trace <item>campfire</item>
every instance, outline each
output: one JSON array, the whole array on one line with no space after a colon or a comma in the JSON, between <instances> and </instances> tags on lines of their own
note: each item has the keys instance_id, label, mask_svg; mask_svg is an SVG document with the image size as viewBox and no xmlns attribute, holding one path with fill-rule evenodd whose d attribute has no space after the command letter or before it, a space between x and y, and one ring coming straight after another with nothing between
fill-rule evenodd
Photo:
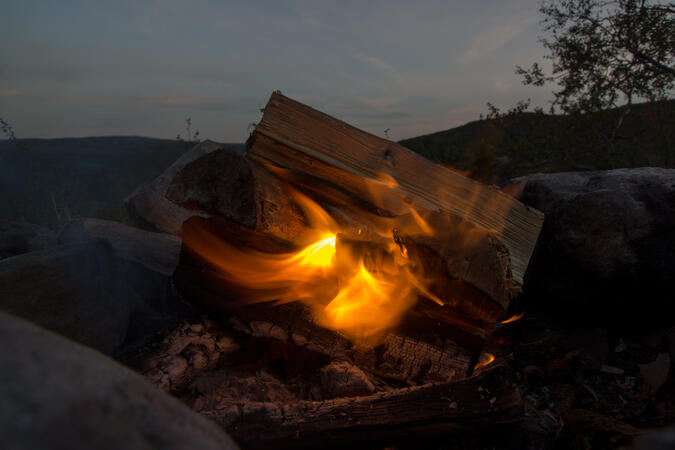
<instances>
[{"instance_id":1,"label":"campfire","mask_svg":"<svg viewBox=\"0 0 675 450\"><path fill-rule=\"evenodd\" d=\"M233 245L201 228L186 236L186 245L217 268L222 278L251 291L250 296L240 301L252 303L273 301L277 304L299 301L312 310L314 319L319 325L346 335L356 344L371 348L381 342L386 332L399 325L404 314L416 304L418 296L444 307L444 302L429 290L433 280L425 277L423 265L418 254L410 254L402 236L412 235L433 237L439 234L411 206L409 215L390 218L359 211L352 221L357 225L340 224L321 206L286 183L284 187L302 210L308 222L307 233L294 243L300 249L287 253L267 253Z\"/></svg>"},{"instance_id":2,"label":"campfire","mask_svg":"<svg viewBox=\"0 0 675 450\"><path fill-rule=\"evenodd\" d=\"M226 149L216 150L184 166L170 183L166 198L197 213L182 225L183 249L174 280L184 299L204 306L247 339L264 340L264 350L241 344L229 357L231 367L240 367L252 359L269 357L271 347L285 365L293 366L304 393L291 400L256 401L232 391L220 399L201 399L196 409L220 423L237 438L256 446L298 440L306 443L328 434L339 434L342 438L367 434L378 427L437 430L516 421L522 416L522 401L496 348L486 345L495 327L506 326L520 317L508 307L518 293L543 220L543 214L524 206L506 194L430 162L395 143L364 132L275 92L269 101L243 155ZM323 378L320 392L310 386L319 375ZM331 386L341 388L325 389L326 376Z\"/></svg>"}]
</instances>

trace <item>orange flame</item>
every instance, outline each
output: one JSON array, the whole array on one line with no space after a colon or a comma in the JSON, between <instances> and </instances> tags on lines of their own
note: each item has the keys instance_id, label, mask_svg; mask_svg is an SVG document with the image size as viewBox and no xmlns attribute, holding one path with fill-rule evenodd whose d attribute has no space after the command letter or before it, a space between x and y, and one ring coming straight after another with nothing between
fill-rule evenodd
<instances>
[{"instance_id":1,"label":"orange flame","mask_svg":"<svg viewBox=\"0 0 675 450\"><path fill-rule=\"evenodd\" d=\"M291 189L292 198L303 210L311 226L301 250L292 253L274 254L239 248L210 235L193 236L184 242L217 268L224 279L253 292L247 302L275 301L279 303L301 301L312 309L316 321L325 327L339 331L359 345L368 346L377 344L385 331L397 325L405 312L415 304L420 293L442 305L441 300L427 290L425 280L417 273L419 269L409 260L406 248L395 240L395 220L359 212L359 220L369 229L339 226L327 212L310 198ZM411 219L404 223L408 230L428 235L434 232L419 214L411 210Z\"/></svg>"},{"instance_id":2,"label":"orange flame","mask_svg":"<svg viewBox=\"0 0 675 450\"><path fill-rule=\"evenodd\" d=\"M480 356L478 361L474 368L474 372L475 371L488 366L495 360L495 356L491 353L483 352Z\"/></svg>"},{"instance_id":3,"label":"orange flame","mask_svg":"<svg viewBox=\"0 0 675 450\"><path fill-rule=\"evenodd\" d=\"M524 315L524 313L522 312L517 314L516 314L498 323L498 325L502 325L515 322L521 319Z\"/></svg>"}]
</instances>

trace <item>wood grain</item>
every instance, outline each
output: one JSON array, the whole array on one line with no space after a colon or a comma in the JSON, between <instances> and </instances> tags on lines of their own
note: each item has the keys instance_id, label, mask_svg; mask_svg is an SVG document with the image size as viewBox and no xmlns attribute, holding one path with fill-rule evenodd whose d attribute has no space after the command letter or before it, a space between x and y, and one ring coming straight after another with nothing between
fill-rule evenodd
<instances>
[{"instance_id":1,"label":"wood grain","mask_svg":"<svg viewBox=\"0 0 675 450\"><path fill-rule=\"evenodd\" d=\"M521 283L543 222L543 214L522 204L504 192L472 180L453 170L435 164L394 142L379 138L275 92L270 98L261 121L247 144L247 155L260 161L313 174L342 186L369 200L379 207L394 214L405 213L406 203L417 208L445 211L465 219L471 224L498 234L509 251L514 280ZM382 174L388 174L397 183L393 187L381 182Z\"/></svg>"}]
</instances>

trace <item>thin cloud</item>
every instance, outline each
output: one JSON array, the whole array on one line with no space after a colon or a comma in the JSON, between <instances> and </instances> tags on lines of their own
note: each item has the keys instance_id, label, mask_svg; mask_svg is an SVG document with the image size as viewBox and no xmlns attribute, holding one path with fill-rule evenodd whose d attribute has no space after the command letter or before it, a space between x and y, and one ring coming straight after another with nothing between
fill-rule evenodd
<instances>
[{"instance_id":1,"label":"thin cloud","mask_svg":"<svg viewBox=\"0 0 675 450\"><path fill-rule=\"evenodd\" d=\"M130 97L130 101L142 104L169 108L192 109L197 110L216 111L239 110L252 103L254 99L250 97L221 95L213 96L201 94L177 93L165 95L143 96Z\"/></svg>"},{"instance_id":2,"label":"thin cloud","mask_svg":"<svg viewBox=\"0 0 675 450\"><path fill-rule=\"evenodd\" d=\"M386 74L394 81L401 84L405 82L405 78L401 75L397 68L388 62L378 58L370 56L360 52L353 54L353 58L365 63L372 68Z\"/></svg>"},{"instance_id":3,"label":"thin cloud","mask_svg":"<svg viewBox=\"0 0 675 450\"><path fill-rule=\"evenodd\" d=\"M345 113L345 117L361 119L402 119L412 117L414 114L408 111L391 111L389 112L354 112L346 114Z\"/></svg>"},{"instance_id":4,"label":"thin cloud","mask_svg":"<svg viewBox=\"0 0 675 450\"><path fill-rule=\"evenodd\" d=\"M340 116L345 119L354 120L366 119L369 120L390 120L410 118L414 115L412 111L400 108L400 98L363 98L356 100L347 102L340 107Z\"/></svg>"},{"instance_id":5,"label":"thin cloud","mask_svg":"<svg viewBox=\"0 0 675 450\"><path fill-rule=\"evenodd\" d=\"M502 79L500 78L496 78L493 83L494 88L501 93L505 93L509 92L511 88L511 84L507 83Z\"/></svg>"},{"instance_id":6,"label":"thin cloud","mask_svg":"<svg viewBox=\"0 0 675 450\"><path fill-rule=\"evenodd\" d=\"M322 23L318 20L310 16L305 15L302 19L304 23L308 25L313 28L317 29L322 27Z\"/></svg>"},{"instance_id":7,"label":"thin cloud","mask_svg":"<svg viewBox=\"0 0 675 450\"><path fill-rule=\"evenodd\" d=\"M479 60L503 47L507 43L516 37L529 26L536 21L536 17L530 16L516 18L496 26L488 27L474 36L468 49L459 57L459 62L470 62Z\"/></svg>"},{"instance_id":8,"label":"thin cloud","mask_svg":"<svg viewBox=\"0 0 675 450\"><path fill-rule=\"evenodd\" d=\"M13 97L22 95L22 92L18 90L12 89L10 90L6 90L0 91L0 98L3 97Z\"/></svg>"}]
</instances>

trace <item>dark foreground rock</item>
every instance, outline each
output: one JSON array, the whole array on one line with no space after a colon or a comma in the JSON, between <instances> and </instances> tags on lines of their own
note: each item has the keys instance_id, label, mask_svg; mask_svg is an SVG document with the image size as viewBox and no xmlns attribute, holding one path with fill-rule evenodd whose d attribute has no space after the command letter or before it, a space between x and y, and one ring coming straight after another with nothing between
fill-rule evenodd
<instances>
[{"instance_id":1,"label":"dark foreground rock","mask_svg":"<svg viewBox=\"0 0 675 450\"><path fill-rule=\"evenodd\" d=\"M61 231L58 238L59 243L66 244L93 242L99 239L109 243L120 261L122 276L127 288L127 299L130 310L130 319L126 339L127 344L141 342L152 335L155 331L175 327L183 318L185 306L179 299L172 282L172 276L178 261L181 243L180 239L170 234L150 232L115 222L98 219L81 219L69 223Z\"/></svg>"},{"instance_id":2,"label":"dark foreground rock","mask_svg":"<svg viewBox=\"0 0 675 450\"><path fill-rule=\"evenodd\" d=\"M58 236L58 244L84 242L99 238L109 242L121 259L126 262L138 264L150 270L166 276L171 276L177 265L180 252L181 240L170 234L150 232L120 223L101 219L89 218L75 220L67 224L60 232Z\"/></svg>"},{"instance_id":3,"label":"dark foreground rock","mask_svg":"<svg viewBox=\"0 0 675 450\"><path fill-rule=\"evenodd\" d=\"M180 240L172 235L150 232L114 222L96 219L84 219L71 222L62 229L58 237L58 245L45 250L27 253L0 261L0 309L17 315L108 354L117 354L152 340L156 332L175 327L190 309L180 300L173 285L172 276L180 253Z\"/></svg>"},{"instance_id":4,"label":"dark foreground rock","mask_svg":"<svg viewBox=\"0 0 675 450\"><path fill-rule=\"evenodd\" d=\"M182 404L149 384L140 376L98 353L5 313L0 313L0 413L0 439L3 448L12 449L144 449L236 449L236 445L220 428L190 410Z\"/></svg>"},{"instance_id":5,"label":"dark foreground rock","mask_svg":"<svg viewBox=\"0 0 675 450\"><path fill-rule=\"evenodd\" d=\"M519 200L544 212L546 218L535 254L530 263L524 286L525 295L539 307L576 316L574 319L626 325L629 321L636 329L668 324L672 319L669 313L675 306L675 287L672 264L675 259L675 170L654 168L613 170L604 172L582 172L534 175L511 181L510 188L520 187Z\"/></svg>"},{"instance_id":6,"label":"dark foreground rock","mask_svg":"<svg viewBox=\"0 0 675 450\"><path fill-rule=\"evenodd\" d=\"M56 233L46 228L29 223L15 222L0 220L0 259L11 257L32 251L41 250L56 245Z\"/></svg>"},{"instance_id":7,"label":"dark foreground rock","mask_svg":"<svg viewBox=\"0 0 675 450\"><path fill-rule=\"evenodd\" d=\"M103 240L99 239L85 243L67 244L41 251L28 253L0 261L0 309L24 318L51 330L106 353L116 351L126 338L129 323L130 311L126 281L118 258L111 245Z\"/></svg>"},{"instance_id":8,"label":"dark foreground rock","mask_svg":"<svg viewBox=\"0 0 675 450\"><path fill-rule=\"evenodd\" d=\"M652 430L637 438L632 444L629 450L672 450L675 446L675 426L671 425L670 427Z\"/></svg>"},{"instance_id":9,"label":"dark foreground rock","mask_svg":"<svg viewBox=\"0 0 675 450\"><path fill-rule=\"evenodd\" d=\"M223 145L206 139L184 154L177 160L164 172L154 180L143 184L135 189L125 200L125 205L129 214L139 225L151 230L161 231L174 234L180 234L183 222L192 216L200 214L198 212L184 208L172 202L166 198L167 190L171 182L178 172L190 162L216 150L223 148Z\"/></svg>"}]
</instances>

